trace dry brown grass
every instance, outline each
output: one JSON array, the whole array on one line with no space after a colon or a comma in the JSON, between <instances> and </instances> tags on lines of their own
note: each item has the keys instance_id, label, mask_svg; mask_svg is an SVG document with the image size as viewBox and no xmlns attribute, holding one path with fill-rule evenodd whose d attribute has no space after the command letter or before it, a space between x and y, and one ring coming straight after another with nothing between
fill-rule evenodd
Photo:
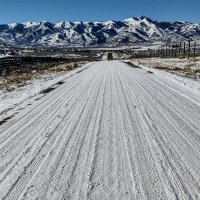
<instances>
[{"instance_id":1,"label":"dry brown grass","mask_svg":"<svg viewBox=\"0 0 200 200\"><path fill-rule=\"evenodd\" d=\"M13 87L13 85L18 86L16 87L21 87L25 85L26 85L27 81L31 80L35 78L37 78L42 75L38 73L29 73L17 74L13 73L5 77L1 78L2 79L0 85L0 90L9 91L11 91Z\"/></svg>"},{"instance_id":2,"label":"dry brown grass","mask_svg":"<svg viewBox=\"0 0 200 200\"><path fill-rule=\"evenodd\" d=\"M45 75L50 75L54 73L60 73L68 71L70 71L76 68L80 65L85 63L87 62L79 62L75 63L71 63L57 64L51 65L53 66L48 69L42 70L34 70L28 73L16 73L18 72L12 73L6 76L0 77L0 90L7 91L11 91L13 90L13 86L21 87L26 85L28 81L38 78L39 78Z\"/></svg>"},{"instance_id":3,"label":"dry brown grass","mask_svg":"<svg viewBox=\"0 0 200 200\"><path fill-rule=\"evenodd\" d=\"M198 56L195 60L195 61L191 59L192 60L180 59L182 60L178 59L142 59L138 60L138 63L143 65L147 65L148 66L156 69L168 71L172 73L177 74L184 76L191 77L189 78L199 79L200 77L200 59Z\"/></svg>"},{"instance_id":4,"label":"dry brown grass","mask_svg":"<svg viewBox=\"0 0 200 200\"><path fill-rule=\"evenodd\" d=\"M169 70L173 69L177 70L182 69L178 67L174 67L174 65L170 63L166 63L165 61L165 63L161 61L149 60L145 59L143 60L139 60L138 63L141 64L147 65L152 67L156 69Z\"/></svg>"},{"instance_id":5,"label":"dry brown grass","mask_svg":"<svg viewBox=\"0 0 200 200\"><path fill-rule=\"evenodd\" d=\"M64 64L56 66L53 67L48 70L50 72L57 72L70 71L78 67L78 64L76 63L70 63L68 64Z\"/></svg>"}]
</instances>

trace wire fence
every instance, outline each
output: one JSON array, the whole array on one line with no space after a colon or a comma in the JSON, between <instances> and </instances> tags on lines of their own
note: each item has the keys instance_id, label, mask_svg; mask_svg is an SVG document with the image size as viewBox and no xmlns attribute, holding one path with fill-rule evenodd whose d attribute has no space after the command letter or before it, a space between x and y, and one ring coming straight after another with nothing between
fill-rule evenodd
<instances>
[{"instance_id":1,"label":"wire fence","mask_svg":"<svg viewBox=\"0 0 200 200\"><path fill-rule=\"evenodd\" d=\"M133 56L131 57L136 58L154 58L152 57L161 58L184 58L196 60L196 57L200 56L200 48L195 41L191 41L189 40L187 41L178 43L170 44L163 45L157 48L144 50L140 50L134 51Z\"/></svg>"}]
</instances>

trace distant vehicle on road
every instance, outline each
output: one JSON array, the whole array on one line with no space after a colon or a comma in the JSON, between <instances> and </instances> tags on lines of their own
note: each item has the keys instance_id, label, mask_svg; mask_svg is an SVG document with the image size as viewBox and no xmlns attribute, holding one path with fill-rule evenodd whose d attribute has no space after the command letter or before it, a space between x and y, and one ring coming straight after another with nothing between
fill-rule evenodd
<instances>
[{"instance_id":1,"label":"distant vehicle on road","mask_svg":"<svg viewBox=\"0 0 200 200\"><path fill-rule=\"evenodd\" d=\"M112 53L108 53L108 60L113 60L113 54Z\"/></svg>"}]
</instances>

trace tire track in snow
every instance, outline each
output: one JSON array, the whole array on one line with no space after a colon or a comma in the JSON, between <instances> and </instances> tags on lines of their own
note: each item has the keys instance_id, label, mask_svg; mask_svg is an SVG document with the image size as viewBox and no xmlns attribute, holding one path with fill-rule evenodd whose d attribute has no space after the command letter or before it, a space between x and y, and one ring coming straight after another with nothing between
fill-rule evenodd
<instances>
[{"instance_id":1,"label":"tire track in snow","mask_svg":"<svg viewBox=\"0 0 200 200\"><path fill-rule=\"evenodd\" d=\"M183 181L181 177L185 177L187 174L189 175L185 180L191 180L191 178L188 177L192 175L190 175L188 173L191 171L187 168L183 171L183 164L187 163L185 162L187 161L183 161L182 156L184 155L180 155L180 152L176 152L176 150L174 148L170 147L173 149L174 149L174 153L172 155L172 150L166 154L165 155L171 154L171 155L173 158L176 154L180 156L179 157L175 156L177 157L173 160L176 161L175 167L181 167L178 169L182 171L182 173L183 174L179 175L180 171L177 171L176 168L172 168L176 171L179 181L181 181L184 188L186 194L189 194L189 196L186 195L185 198L191 198L195 196L195 193L198 194L198 192L194 192L191 193L185 185L185 181ZM161 117L167 111L160 107L160 115ZM194 183L195 184L196 184L193 176L192 179L193 180L189 183L188 181L188 186ZM143 102L143 106L144 104L147 108L147 104L149 107L151 104L147 102ZM197 183L196 187L194 184L194 188L200 188L199 187ZM152 111L153 107L151 110L151 114L152 113L156 112L153 109ZM178 163L177 160L182 160L183 162ZM181 190L179 186L179 189L175 191L180 191L176 193L179 193ZM166 117L165 121L166 122L161 124L166 124L167 119L168 120ZM171 113L171 116L175 115L175 111L174 113ZM168 129L167 125L164 130L168 130ZM165 146L165 143L162 143L161 146ZM176 131L178 131L180 128L177 127ZM146 92L147 96L149 94L149 90L148 92ZM145 97L147 98L142 98L145 99L149 99L149 97ZM150 102L154 102L153 98ZM170 148L168 147L167 148L168 152ZM158 116L159 116L159 115L155 114L153 115ZM169 145L169 143L167 143L167 146L170 146ZM171 162L171 158L170 160L168 159L169 162ZM141 87L139 86L139 84L137 88ZM180 137L181 140L181 135L179 135ZM148 118L146 118L147 120L148 122ZM141 92L141 89L140 91L137 92ZM200 190L198 189L197 189L197 191ZM145 90L145 88L142 89ZM163 112L161 110L163 109ZM172 122L174 121L172 120L171 120ZM178 121L179 120L175 121L178 122ZM171 130L167 131L170 132L170 131ZM184 196L180 197L183 198L183 197ZM168 126L170 127L169 124ZM136 82L135 84L137 84ZM158 99L160 99L159 97Z\"/></svg>"},{"instance_id":2,"label":"tire track in snow","mask_svg":"<svg viewBox=\"0 0 200 200\"><path fill-rule=\"evenodd\" d=\"M60 131L64 134L65 128L68 124L63 126L60 126L61 123L65 122L65 121L64 117L63 119L55 128L56 131L52 132L51 134L42 146L38 153L35 157L29 164L30 165L26 166L24 171L21 175L16 181L8 192L5 199L18 199L21 194L25 188L27 183L29 182L29 178L32 178L34 172L35 174L39 168L43 162L44 162L46 157L47 157L54 145L60 137L61 133L59 134L55 134ZM79 110L80 115L77 121L78 121L84 111L85 106L80 109L82 110ZM85 102L80 101L84 106L84 102L87 103L87 100L83 101ZM90 98L91 94L91 92L88 97L86 96L88 98ZM75 115L79 114L77 113L72 113ZM77 122L74 126L75 126L74 129L77 125ZM73 119L73 115L72 115L72 119ZM59 126L59 130L57 130L58 128ZM68 115L64 116L65 117Z\"/></svg>"},{"instance_id":3,"label":"tire track in snow","mask_svg":"<svg viewBox=\"0 0 200 200\"><path fill-rule=\"evenodd\" d=\"M47 132L51 131L53 130L48 129L47 131L45 127L45 129L40 131L38 135L43 134L41 135L51 134ZM78 99L76 98L73 99L75 100L72 105L69 105L71 106L67 109L71 109L75 103L79 100L80 100L80 98L82 94L79 94L78 97ZM15 165L19 165L21 163L18 161L22 159L19 155L20 158L15 162L14 163ZM22 152L23 159L26 159L26 157L29 157L30 155L26 155L26 151L24 156L24 152ZM11 169L7 167L9 171L7 173L11 174ZM6 170L3 171L5 172L0 175L4 176L2 175L4 174L5 177L6 171ZM62 121L62 118L60 118L59 117L60 121ZM30 152L30 148L29 151L28 150L27 154ZM55 119L55 115L53 119L54 121ZM70 97L70 98L74 98L73 97L74 96ZM61 106L61 110L63 107L63 106ZM60 112L60 117L61 117L61 113ZM68 111L67 114L69 114ZM39 139L37 138L36 138L37 140ZM64 104L65 107L66 105ZM2 178L1 181L2 183ZM30 143L29 145L31 145ZM12 170L13 172L13 169Z\"/></svg>"}]
</instances>

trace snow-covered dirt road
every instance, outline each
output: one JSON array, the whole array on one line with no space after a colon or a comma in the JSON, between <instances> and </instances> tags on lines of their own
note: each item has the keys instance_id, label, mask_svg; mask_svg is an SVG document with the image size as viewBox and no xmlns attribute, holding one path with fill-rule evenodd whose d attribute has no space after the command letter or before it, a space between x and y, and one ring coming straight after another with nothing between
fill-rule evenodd
<instances>
[{"instance_id":1,"label":"snow-covered dirt road","mask_svg":"<svg viewBox=\"0 0 200 200\"><path fill-rule=\"evenodd\" d=\"M178 86L167 80L163 81L161 77L153 73L149 73L145 70L131 67L124 63L117 61L104 61L95 63L86 69L70 77L61 85L22 110L6 123L0 125L0 199L16 200L20 199L33 200L53 200L68 199L79 200L83 199L105 200L148 199L152 200L159 199L200 199L200 94L196 92L191 93L183 87Z\"/></svg>"}]
</instances>

